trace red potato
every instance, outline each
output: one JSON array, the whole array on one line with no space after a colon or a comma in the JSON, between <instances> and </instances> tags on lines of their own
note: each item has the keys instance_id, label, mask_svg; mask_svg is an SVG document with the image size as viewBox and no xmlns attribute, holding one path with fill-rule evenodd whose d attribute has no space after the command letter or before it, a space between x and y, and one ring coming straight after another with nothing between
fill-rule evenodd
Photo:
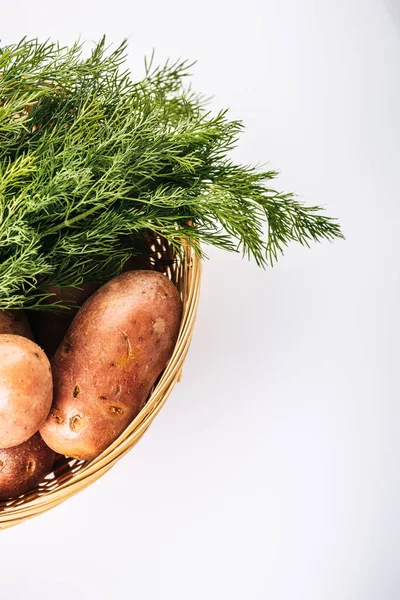
<instances>
[{"instance_id":1,"label":"red potato","mask_svg":"<svg viewBox=\"0 0 400 600\"><path fill-rule=\"evenodd\" d=\"M0 334L0 448L7 448L21 444L30 438L38 431L48 416L52 402L52 380L50 364L42 349L32 341L21 336L9 334Z\"/></svg>"},{"instance_id":2,"label":"red potato","mask_svg":"<svg viewBox=\"0 0 400 600\"><path fill-rule=\"evenodd\" d=\"M88 299L75 318L52 362L54 385L54 401L49 417L40 431L45 442L57 452L73 457L87 460L95 458L119 436L143 407L155 381L171 357L178 335L182 309L180 297L174 285L162 274L151 271L135 271L124 273L104 285Z\"/></svg>"},{"instance_id":3,"label":"red potato","mask_svg":"<svg viewBox=\"0 0 400 600\"><path fill-rule=\"evenodd\" d=\"M56 455L44 442L38 433L31 438L18 446L6 449L0 449L0 501L16 497L29 491L36 487L43 479L52 470Z\"/></svg>"},{"instance_id":4,"label":"red potato","mask_svg":"<svg viewBox=\"0 0 400 600\"><path fill-rule=\"evenodd\" d=\"M41 311L29 311L29 318L35 338L36 342L42 347L49 359L52 358L66 333L79 309L77 308L72 308L69 310L62 310L57 312ZM94 284L84 284L81 289L73 288L62 288L54 287L48 288L47 292L53 294L50 301L62 301L68 306L81 306L95 289L99 287Z\"/></svg>"},{"instance_id":5,"label":"red potato","mask_svg":"<svg viewBox=\"0 0 400 600\"><path fill-rule=\"evenodd\" d=\"M23 310L5 310L0 312L0 334L13 334L22 336L27 338L33 340L33 336L31 328L29 322L25 313Z\"/></svg>"}]
</instances>

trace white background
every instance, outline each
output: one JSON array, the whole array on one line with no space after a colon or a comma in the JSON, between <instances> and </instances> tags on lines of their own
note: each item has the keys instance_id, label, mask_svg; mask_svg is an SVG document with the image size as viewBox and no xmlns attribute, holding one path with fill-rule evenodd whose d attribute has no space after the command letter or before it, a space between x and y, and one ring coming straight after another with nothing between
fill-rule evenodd
<instances>
[{"instance_id":1,"label":"white background","mask_svg":"<svg viewBox=\"0 0 400 600\"><path fill-rule=\"evenodd\" d=\"M204 269L201 303L193 344L180 383L156 421L137 447L99 482L50 513L0 534L0 597L9 600L35 599L246 600L394 600L400 597L399 339L400 179L400 6L397 0L205 0L193 4L189 0L29 2L2 2L0 30L3 43L16 41L24 34L70 42L79 34L90 41L106 32L113 43L130 36L130 65L139 77L142 73L142 57L155 47L158 59L185 57L199 60L193 80L197 89L214 96L213 107L232 107L232 117L243 119L247 127L236 155L241 162L266 162L282 171L279 188L296 191L307 203L322 203L330 214L340 218L347 241L304 249L293 245L274 269L264 272L237 257L212 250Z\"/></svg>"}]
</instances>

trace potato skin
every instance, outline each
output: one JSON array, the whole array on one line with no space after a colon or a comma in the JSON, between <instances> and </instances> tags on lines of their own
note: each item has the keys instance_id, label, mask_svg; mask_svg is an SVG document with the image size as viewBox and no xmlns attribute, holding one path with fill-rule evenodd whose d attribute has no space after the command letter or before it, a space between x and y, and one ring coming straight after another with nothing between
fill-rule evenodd
<instances>
[{"instance_id":1,"label":"potato skin","mask_svg":"<svg viewBox=\"0 0 400 600\"><path fill-rule=\"evenodd\" d=\"M54 398L52 410L40 433L44 440L54 451L76 458L88 460L95 458L119 436L142 408L157 377L165 367L173 352L178 335L182 311L182 304L175 286L162 274L152 271L132 271L123 273L106 284L91 296L79 311L52 362L54 385Z\"/></svg>"},{"instance_id":2,"label":"potato skin","mask_svg":"<svg viewBox=\"0 0 400 600\"><path fill-rule=\"evenodd\" d=\"M7 448L19 445L33 436L39 429L49 414L52 402L52 380L50 364L42 349L32 341L21 336L9 334L0 334L0 448Z\"/></svg>"},{"instance_id":3,"label":"potato skin","mask_svg":"<svg viewBox=\"0 0 400 600\"><path fill-rule=\"evenodd\" d=\"M31 328L29 322L25 313L23 310L4 310L0 312L0 334L13 334L22 336L27 338L33 340L33 336Z\"/></svg>"},{"instance_id":4,"label":"potato skin","mask_svg":"<svg viewBox=\"0 0 400 600\"><path fill-rule=\"evenodd\" d=\"M38 433L31 438L18 446L6 449L0 449L0 501L7 499L14 498L29 491L38 485L42 480L52 469L56 455L44 442Z\"/></svg>"}]
</instances>

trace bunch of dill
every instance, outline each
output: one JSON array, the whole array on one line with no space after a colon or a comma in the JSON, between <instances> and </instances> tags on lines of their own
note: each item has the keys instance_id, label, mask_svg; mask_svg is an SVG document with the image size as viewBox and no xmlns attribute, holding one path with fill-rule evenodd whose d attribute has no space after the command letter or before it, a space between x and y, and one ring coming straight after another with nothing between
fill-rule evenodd
<instances>
[{"instance_id":1,"label":"bunch of dill","mask_svg":"<svg viewBox=\"0 0 400 600\"><path fill-rule=\"evenodd\" d=\"M24 38L20 43L0 48L0 308L42 308L49 284L77 287L88 280L101 281L118 272L128 258L138 250L141 238L150 230L164 237L177 247L184 241L200 252L202 245L209 244L254 257L260 266L273 263L288 242L294 240L304 244L323 238L331 239L342 236L337 222L323 215L320 208L303 206L291 195L279 193L267 186L277 173L234 164L228 155L236 143L243 124L228 119L226 110L214 115L206 111L202 99L191 92L184 84L190 65L183 61L156 68L147 63L144 79L134 83L124 65L126 61L126 42L111 52L103 40L95 46L89 58L84 58L80 42L69 48ZM53 308L48 298L46 308Z\"/></svg>"}]
</instances>

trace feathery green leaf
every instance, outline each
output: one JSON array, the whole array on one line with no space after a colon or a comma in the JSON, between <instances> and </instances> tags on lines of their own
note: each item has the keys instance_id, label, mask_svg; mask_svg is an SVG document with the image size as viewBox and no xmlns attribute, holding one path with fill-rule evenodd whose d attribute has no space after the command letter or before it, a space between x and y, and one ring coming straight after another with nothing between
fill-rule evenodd
<instances>
[{"instance_id":1,"label":"feathery green leaf","mask_svg":"<svg viewBox=\"0 0 400 600\"><path fill-rule=\"evenodd\" d=\"M289 242L294 241L307 245L312 241L342 237L338 223L324 215L319 207L304 207L292 195L279 193L269 183L277 176L274 171L261 172L254 168L235 164L228 154L236 145L242 129L241 122L230 120L226 110L214 115L206 110L204 100L184 84L192 65L180 61L154 67L154 56L146 63L144 79L135 83L126 69L126 41L114 50L107 48L104 37L85 59L80 42L67 49L49 41L42 43L24 38L17 44L0 48L0 308L41 308L49 285L78 286L88 280L102 281L119 271L129 256L139 251L141 238L151 229L178 247L183 240L199 251L207 244L253 256L260 266L274 263Z\"/></svg>"}]
</instances>

